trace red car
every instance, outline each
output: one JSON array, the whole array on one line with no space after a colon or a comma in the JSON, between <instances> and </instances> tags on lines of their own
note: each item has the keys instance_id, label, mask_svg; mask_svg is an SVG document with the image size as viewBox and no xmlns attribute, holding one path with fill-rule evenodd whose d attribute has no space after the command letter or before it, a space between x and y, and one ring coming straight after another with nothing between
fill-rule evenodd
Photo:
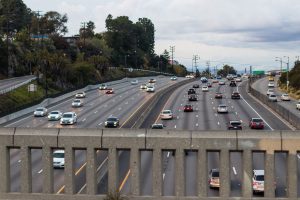
<instances>
[{"instance_id":1,"label":"red car","mask_svg":"<svg viewBox=\"0 0 300 200\"><path fill-rule=\"evenodd\" d=\"M212 87L212 83L208 82L207 85L208 87Z\"/></svg>"},{"instance_id":2,"label":"red car","mask_svg":"<svg viewBox=\"0 0 300 200\"><path fill-rule=\"evenodd\" d=\"M114 92L112 88L111 89L107 89L106 94L114 94Z\"/></svg>"},{"instance_id":3,"label":"red car","mask_svg":"<svg viewBox=\"0 0 300 200\"><path fill-rule=\"evenodd\" d=\"M218 99L222 99L222 93L218 92L215 94L215 98Z\"/></svg>"},{"instance_id":4,"label":"red car","mask_svg":"<svg viewBox=\"0 0 300 200\"><path fill-rule=\"evenodd\" d=\"M192 105L185 105L183 109L185 113L186 112L193 112L193 108Z\"/></svg>"},{"instance_id":5,"label":"red car","mask_svg":"<svg viewBox=\"0 0 300 200\"><path fill-rule=\"evenodd\" d=\"M264 121L260 118L251 118L251 119L249 123L249 127L252 129L264 129Z\"/></svg>"}]
</instances>

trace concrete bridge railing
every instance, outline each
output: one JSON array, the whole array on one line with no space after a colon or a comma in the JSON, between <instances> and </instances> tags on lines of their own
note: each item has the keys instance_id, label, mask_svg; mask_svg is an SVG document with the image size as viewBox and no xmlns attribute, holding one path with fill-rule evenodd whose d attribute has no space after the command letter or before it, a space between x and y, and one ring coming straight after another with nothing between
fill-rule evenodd
<instances>
[{"instance_id":1,"label":"concrete bridge railing","mask_svg":"<svg viewBox=\"0 0 300 200\"><path fill-rule=\"evenodd\" d=\"M218 199L238 199L234 197L230 197L230 152L238 152L242 153L242 195L239 199L252 199L252 152L265 152L264 162L265 172L265 190L264 199L274 199L275 190L274 181L275 176L274 157L275 152L285 152L287 156L287 199L297 199L297 154L300 147L300 132L212 132L166 131L142 130L74 129L45 129L1 128L0 133L0 199L37 199L41 200L45 199L70 200L85 199L89 200L104 199L105 195L96 195L96 181L95 150L104 149L108 151L108 191L115 191L117 187L118 150L125 149L130 151L131 190L128 199L210 199L207 195L207 184L208 180L207 169L207 151L218 151L220 155L220 195ZM162 196L162 150L173 150L175 154L175 195L171 197ZM193 197L185 197L185 191L184 158L186 149L197 152L197 170L195 174L197 178L197 195ZM141 196L140 187L141 176L140 165L140 153L143 149L153 151L152 187L153 191L153 196ZM55 148L65 148L65 194L54 194L53 181L52 153ZM75 194L75 179L74 175L75 149L86 149L87 160L86 179L86 194ZM43 188L42 193L32 193L32 185L30 149L37 148L42 148ZM10 192L10 159L9 148L19 148L21 153L21 190L17 193Z\"/></svg>"}]
</instances>

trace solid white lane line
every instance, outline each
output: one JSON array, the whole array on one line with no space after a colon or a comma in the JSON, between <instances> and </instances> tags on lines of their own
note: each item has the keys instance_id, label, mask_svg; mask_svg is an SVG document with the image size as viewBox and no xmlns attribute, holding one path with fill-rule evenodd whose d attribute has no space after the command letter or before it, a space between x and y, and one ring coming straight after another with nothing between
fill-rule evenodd
<instances>
[{"instance_id":1,"label":"solid white lane line","mask_svg":"<svg viewBox=\"0 0 300 200\"><path fill-rule=\"evenodd\" d=\"M167 155L168 158L170 156L170 152L168 152Z\"/></svg>"},{"instance_id":2,"label":"solid white lane line","mask_svg":"<svg viewBox=\"0 0 300 200\"><path fill-rule=\"evenodd\" d=\"M38 170L38 174L42 173L43 171L43 170L42 168L39 172Z\"/></svg>"},{"instance_id":3,"label":"solid white lane line","mask_svg":"<svg viewBox=\"0 0 300 200\"><path fill-rule=\"evenodd\" d=\"M253 107L244 99L242 95L240 95L242 100L257 114L265 123L272 131L274 130L267 122ZM239 87L238 85L237 90L239 93Z\"/></svg>"},{"instance_id":4,"label":"solid white lane line","mask_svg":"<svg viewBox=\"0 0 300 200\"><path fill-rule=\"evenodd\" d=\"M235 167L232 167L234 174L237 175L237 171L236 171Z\"/></svg>"}]
</instances>

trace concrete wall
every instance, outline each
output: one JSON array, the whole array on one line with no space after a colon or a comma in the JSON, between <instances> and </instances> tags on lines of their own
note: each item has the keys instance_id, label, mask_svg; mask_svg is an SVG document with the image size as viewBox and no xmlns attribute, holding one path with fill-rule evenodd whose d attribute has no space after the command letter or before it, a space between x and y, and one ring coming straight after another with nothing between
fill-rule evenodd
<instances>
[{"instance_id":1,"label":"concrete wall","mask_svg":"<svg viewBox=\"0 0 300 200\"><path fill-rule=\"evenodd\" d=\"M131 190L129 199L171 199L208 199L207 194L207 174L205 170L198 170L197 183L198 193L197 197L184 197L184 150L195 150L198 154L198 169L207 169L207 152L214 150L220 152L220 171L221 181L220 196L216 199L252 199L252 153L258 151L265 153L265 199L274 199L274 153L279 151L287 152L288 175L287 180L287 198L292 199L297 199L297 153L300 148L300 132L212 132L167 131L161 130L148 130L66 129L28 129L0 128L0 199L26 199L41 200L45 199L70 200L85 199L89 200L104 199L104 195L96 195L95 164L95 150L104 149L108 151L108 190L114 192L116 188L118 163L117 149L130 149ZM175 166L175 197L162 197L162 150L175 150ZM151 150L153 154L153 169L152 173L153 179L152 185L153 191L153 196L140 196L140 163L139 154L140 150ZM76 195L74 189L74 153L74 149L85 149L87 153L87 194ZM52 148L65 148L65 169L65 194L53 194ZM230 161L229 154L233 151L239 151L242 155L243 175L243 182L242 197L230 197ZM29 150L34 147L42 148L43 158L43 193L32 193L31 182L31 163ZM21 191L17 193L9 193L10 182L9 173L9 148L20 148L21 154Z\"/></svg>"}]
</instances>

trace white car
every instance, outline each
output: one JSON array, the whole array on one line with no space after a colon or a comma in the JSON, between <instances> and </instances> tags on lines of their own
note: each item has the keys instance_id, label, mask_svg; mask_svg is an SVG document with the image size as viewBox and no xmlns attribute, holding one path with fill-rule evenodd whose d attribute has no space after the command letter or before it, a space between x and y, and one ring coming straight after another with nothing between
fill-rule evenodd
<instances>
[{"instance_id":1,"label":"white car","mask_svg":"<svg viewBox=\"0 0 300 200\"><path fill-rule=\"evenodd\" d=\"M225 82L223 81L219 81L219 85L225 85Z\"/></svg>"},{"instance_id":2,"label":"white car","mask_svg":"<svg viewBox=\"0 0 300 200\"><path fill-rule=\"evenodd\" d=\"M77 116L75 112L67 112L63 114L61 120L60 118L60 123L61 125L68 124L72 124L77 123Z\"/></svg>"},{"instance_id":3,"label":"white car","mask_svg":"<svg viewBox=\"0 0 300 200\"><path fill-rule=\"evenodd\" d=\"M240 78L236 78L235 81L238 82L242 82L242 79Z\"/></svg>"},{"instance_id":4,"label":"white car","mask_svg":"<svg viewBox=\"0 0 300 200\"><path fill-rule=\"evenodd\" d=\"M202 90L203 92L207 92L208 90L208 86L202 86Z\"/></svg>"},{"instance_id":5,"label":"white car","mask_svg":"<svg viewBox=\"0 0 300 200\"><path fill-rule=\"evenodd\" d=\"M267 95L271 95L270 94L274 93L274 89L268 89L267 91Z\"/></svg>"},{"instance_id":6,"label":"white car","mask_svg":"<svg viewBox=\"0 0 300 200\"><path fill-rule=\"evenodd\" d=\"M76 92L75 98L85 98L86 95L85 92L78 92L77 94Z\"/></svg>"},{"instance_id":7,"label":"white car","mask_svg":"<svg viewBox=\"0 0 300 200\"><path fill-rule=\"evenodd\" d=\"M146 91L149 92L155 92L155 87L152 85L148 85Z\"/></svg>"},{"instance_id":8,"label":"white car","mask_svg":"<svg viewBox=\"0 0 300 200\"><path fill-rule=\"evenodd\" d=\"M47 110L45 107L39 107L35 109L34 113L33 113L35 117L41 117L46 116L48 111Z\"/></svg>"},{"instance_id":9,"label":"white car","mask_svg":"<svg viewBox=\"0 0 300 200\"><path fill-rule=\"evenodd\" d=\"M79 99L74 99L72 103L72 107L79 107L83 106L83 101Z\"/></svg>"},{"instance_id":10,"label":"white car","mask_svg":"<svg viewBox=\"0 0 300 200\"><path fill-rule=\"evenodd\" d=\"M220 113L228 113L228 107L226 105L222 104L220 104L217 108L217 112Z\"/></svg>"},{"instance_id":11,"label":"white car","mask_svg":"<svg viewBox=\"0 0 300 200\"><path fill-rule=\"evenodd\" d=\"M284 101L290 101L290 98L288 94L282 94L281 96L281 100Z\"/></svg>"},{"instance_id":12,"label":"white car","mask_svg":"<svg viewBox=\"0 0 300 200\"><path fill-rule=\"evenodd\" d=\"M65 151L63 150L55 150L53 153L53 167L56 168L64 168L65 162Z\"/></svg>"},{"instance_id":13,"label":"white car","mask_svg":"<svg viewBox=\"0 0 300 200\"><path fill-rule=\"evenodd\" d=\"M296 109L300 110L300 99L296 105Z\"/></svg>"},{"instance_id":14,"label":"white car","mask_svg":"<svg viewBox=\"0 0 300 200\"><path fill-rule=\"evenodd\" d=\"M268 85L268 87L275 87L275 86L274 82L269 82Z\"/></svg>"},{"instance_id":15,"label":"white car","mask_svg":"<svg viewBox=\"0 0 300 200\"><path fill-rule=\"evenodd\" d=\"M131 85L137 85L138 84L138 80L132 80L131 83Z\"/></svg>"},{"instance_id":16,"label":"white car","mask_svg":"<svg viewBox=\"0 0 300 200\"><path fill-rule=\"evenodd\" d=\"M173 114L171 110L163 110L160 114L160 118L163 119L172 119L173 118Z\"/></svg>"},{"instance_id":17,"label":"white car","mask_svg":"<svg viewBox=\"0 0 300 200\"><path fill-rule=\"evenodd\" d=\"M253 170L252 185L253 194L254 193L260 193L264 192L264 170Z\"/></svg>"},{"instance_id":18,"label":"white car","mask_svg":"<svg viewBox=\"0 0 300 200\"><path fill-rule=\"evenodd\" d=\"M108 88L107 84L102 84L99 86L99 90L106 90Z\"/></svg>"},{"instance_id":19,"label":"white car","mask_svg":"<svg viewBox=\"0 0 300 200\"><path fill-rule=\"evenodd\" d=\"M177 78L176 76L172 76L170 79L174 81L178 79Z\"/></svg>"},{"instance_id":20,"label":"white car","mask_svg":"<svg viewBox=\"0 0 300 200\"><path fill-rule=\"evenodd\" d=\"M277 97L275 93L271 93L268 98L269 100L269 101L273 102L277 102Z\"/></svg>"},{"instance_id":21,"label":"white car","mask_svg":"<svg viewBox=\"0 0 300 200\"><path fill-rule=\"evenodd\" d=\"M140 89L147 89L147 85L145 84L141 84Z\"/></svg>"},{"instance_id":22,"label":"white car","mask_svg":"<svg viewBox=\"0 0 300 200\"><path fill-rule=\"evenodd\" d=\"M62 112L58 111L52 111L48 114L48 118L49 122L51 120L57 121L55 120L60 120L62 116Z\"/></svg>"}]
</instances>

